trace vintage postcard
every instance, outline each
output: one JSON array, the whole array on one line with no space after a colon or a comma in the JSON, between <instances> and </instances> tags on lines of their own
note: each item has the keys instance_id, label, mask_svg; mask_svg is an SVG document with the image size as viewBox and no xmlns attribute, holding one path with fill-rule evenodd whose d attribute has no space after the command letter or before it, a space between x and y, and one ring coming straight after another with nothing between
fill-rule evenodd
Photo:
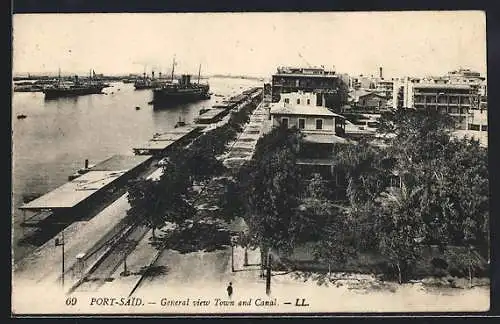
<instances>
[{"instance_id":1,"label":"vintage postcard","mask_svg":"<svg viewBox=\"0 0 500 324\"><path fill-rule=\"evenodd\" d=\"M490 306L489 209L486 38L486 17L482 11L400 11L396 12L344 12L45 14L17 14L13 15L12 170L12 248L13 252L12 311L14 315L59 314L233 314L446 312L487 311Z\"/></svg>"}]
</instances>

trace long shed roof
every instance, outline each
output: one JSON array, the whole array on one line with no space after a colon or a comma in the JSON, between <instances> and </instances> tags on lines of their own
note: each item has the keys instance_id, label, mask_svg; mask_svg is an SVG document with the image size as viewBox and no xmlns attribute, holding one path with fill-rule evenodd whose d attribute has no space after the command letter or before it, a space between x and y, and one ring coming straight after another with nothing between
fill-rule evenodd
<instances>
[{"instance_id":1,"label":"long shed roof","mask_svg":"<svg viewBox=\"0 0 500 324\"><path fill-rule=\"evenodd\" d=\"M66 183L52 191L32 201L21 206L20 209L27 210L56 209L65 208L71 208L84 201L97 192L123 175L126 171L90 171L71 181Z\"/></svg>"}]
</instances>

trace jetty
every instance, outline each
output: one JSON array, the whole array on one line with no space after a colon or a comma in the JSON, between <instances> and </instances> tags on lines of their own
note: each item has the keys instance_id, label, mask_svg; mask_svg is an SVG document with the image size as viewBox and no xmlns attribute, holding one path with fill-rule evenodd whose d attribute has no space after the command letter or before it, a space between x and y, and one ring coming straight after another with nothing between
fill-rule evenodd
<instances>
[{"instance_id":1,"label":"jetty","mask_svg":"<svg viewBox=\"0 0 500 324\"><path fill-rule=\"evenodd\" d=\"M29 227L41 227L57 219L58 222L69 223L77 219L77 215L85 214L84 211L94 204L98 204L106 194L110 193L125 185L127 181L135 176L148 165L152 156L115 155L94 166L87 172L40 197L33 200L18 208L23 211L23 221L20 226Z\"/></svg>"},{"instance_id":2,"label":"jetty","mask_svg":"<svg viewBox=\"0 0 500 324\"><path fill-rule=\"evenodd\" d=\"M172 149L184 145L188 141L197 136L203 127L199 126L186 125L186 126L177 127L173 130L167 132L156 134L147 142L140 145L134 147L133 150L136 155L159 155L167 153Z\"/></svg>"}]
</instances>

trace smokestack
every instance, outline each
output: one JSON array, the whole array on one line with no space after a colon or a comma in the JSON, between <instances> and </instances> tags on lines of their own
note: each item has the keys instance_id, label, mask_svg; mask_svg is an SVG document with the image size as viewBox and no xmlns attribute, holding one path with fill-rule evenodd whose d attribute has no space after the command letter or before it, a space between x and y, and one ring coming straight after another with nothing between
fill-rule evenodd
<instances>
[{"instance_id":1,"label":"smokestack","mask_svg":"<svg viewBox=\"0 0 500 324\"><path fill-rule=\"evenodd\" d=\"M381 67L379 67L379 78L382 79L383 79L383 68Z\"/></svg>"},{"instance_id":2,"label":"smokestack","mask_svg":"<svg viewBox=\"0 0 500 324\"><path fill-rule=\"evenodd\" d=\"M89 166L89 160L87 159L85 159L85 168L86 170Z\"/></svg>"},{"instance_id":3,"label":"smokestack","mask_svg":"<svg viewBox=\"0 0 500 324\"><path fill-rule=\"evenodd\" d=\"M152 77L154 80L154 71L152 71Z\"/></svg>"}]
</instances>

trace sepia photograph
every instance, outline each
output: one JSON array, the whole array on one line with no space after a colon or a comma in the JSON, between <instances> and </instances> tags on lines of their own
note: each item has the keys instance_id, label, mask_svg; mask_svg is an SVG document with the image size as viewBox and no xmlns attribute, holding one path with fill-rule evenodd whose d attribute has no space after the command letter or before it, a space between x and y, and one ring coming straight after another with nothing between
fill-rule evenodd
<instances>
[{"instance_id":1,"label":"sepia photograph","mask_svg":"<svg viewBox=\"0 0 500 324\"><path fill-rule=\"evenodd\" d=\"M171 315L423 313L485 312L490 309L490 247L486 14L482 11L339 11L331 12L118 13L54 13L12 14L12 161L11 226L12 268L11 313L17 315Z\"/></svg>"}]
</instances>

